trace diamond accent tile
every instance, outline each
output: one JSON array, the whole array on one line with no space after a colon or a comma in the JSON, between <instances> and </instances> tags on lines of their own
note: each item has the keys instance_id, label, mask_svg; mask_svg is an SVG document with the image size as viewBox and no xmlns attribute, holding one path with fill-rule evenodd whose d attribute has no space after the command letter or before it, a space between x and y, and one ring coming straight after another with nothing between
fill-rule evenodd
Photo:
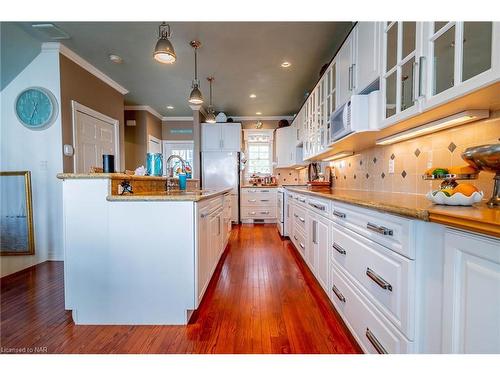
<instances>
[{"instance_id":1,"label":"diamond accent tile","mask_svg":"<svg viewBox=\"0 0 500 375\"><path fill-rule=\"evenodd\" d=\"M414 152L415 156L418 157L419 157L419 156L421 153L421 151L417 148Z\"/></svg>"},{"instance_id":2,"label":"diamond accent tile","mask_svg":"<svg viewBox=\"0 0 500 375\"><path fill-rule=\"evenodd\" d=\"M394 160L395 159L395 155L393 153L390 157L391 160Z\"/></svg>"},{"instance_id":3,"label":"diamond accent tile","mask_svg":"<svg viewBox=\"0 0 500 375\"><path fill-rule=\"evenodd\" d=\"M345 174L344 176L343 176L345 180L346 178Z\"/></svg>"},{"instance_id":4,"label":"diamond accent tile","mask_svg":"<svg viewBox=\"0 0 500 375\"><path fill-rule=\"evenodd\" d=\"M355 173L353 177L354 177L355 180L357 177Z\"/></svg>"},{"instance_id":5,"label":"diamond accent tile","mask_svg":"<svg viewBox=\"0 0 500 375\"><path fill-rule=\"evenodd\" d=\"M452 153L453 153L457 146L452 142L448 145L448 150Z\"/></svg>"},{"instance_id":6,"label":"diamond accent tile","mask_svg":"<svg viewBox=\"0 0 500 375\"><path fill-rule=\"evenodd\" d=\"M403 170L401 174L404 179L407 175L406 171Z\"/></svg>"},{"instance_id":7,"label":"diamond accent tile","mask_svg":"<svg viewBox=\"0 0 500 375\"><path fill-rule=\"evenodd\" d=\"M385 178L385 174L386 173L382 172L381 177L383 180Z\"/></svg>"},{"instance_id":8,"label":"diamond accent tile","mask_svg":"<svg viewBox=\"0 0 500 375\"><path fill-rule=\"evenodd\" d=\"M377 162L377 158L375 156L373 159L373 163L375 164Z\"/></svg>"},{"instance_id":9,"label":"diamond accent tile","mask_svg":"<svg viewBox=\"0 0 500 375\"><path fill-rule=\"evenodd\" d=\"M368 180L369 177L369 174L367 172L365 176Z\"/></svg>"},{"instance_id":10,"label":"diamond accent tile","mask_svg":"<svg viewBox=\"0 0 500 375\"><path fill-rule=\"evenodd\" d=\"M361 166L363 163L362 159L361 161L360 159L359 165Z\"/></svg>"}]
</instances>

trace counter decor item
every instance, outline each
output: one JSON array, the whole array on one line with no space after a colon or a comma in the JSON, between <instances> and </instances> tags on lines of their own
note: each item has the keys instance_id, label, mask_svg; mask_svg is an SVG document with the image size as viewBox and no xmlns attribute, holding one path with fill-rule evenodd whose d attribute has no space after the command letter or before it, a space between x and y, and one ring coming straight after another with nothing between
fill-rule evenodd
<instances>
[{"instance_id":1,"label":"counter decor item","mask_svg":"<svg viewBox=\"0 0 500 375\"><path fill-rule=\"evenodd\" d=\"M103 173L113 173L115 172L114 163L114 155L104 154L102 155L103 161Z\"/></svg>"},{"instance_id":2,"label":"counter decor item","mask_svg":"<svg viewBox=\"0 0 500 375\"><path fill-rule=\"evenodd\" d=\"M216 117L216 122L219 123L225 123L227 121L227 117L223 112L219 112L217 116Z\"/></svg>"},{"instance_id":3,"label":"counter decor item","mask_svg":"<svg viewBox=\"0 0 500 375\"><path fill-rule=\"evenodd\" d=\"M288 120L284 119L280 120L279 120L278 124L278 128L288 127L290 125Z\"/></svg>"},{"instance_id":4,"label":"counter decor item","mask_svg":"<svg viewBox=\"0 0 500 375\"><path fill-rule=\"evenodd\" d=\"M178 174L179 182L179 189L182 190L186 190L187 180L187 178L186 173L180 173Z\"/></svg>"},{"instance_id":5,"label":"counter decor item","mask_svg":"<svg viewBox=\"0 0 500 375\"><path fill-rule=\"evenodd\" d=\"M147 153L146 162L146 174L150 176L162 176L163 172L162 154L160 153Z\"/></svg>"},{"instance_id":6,"label":"counter decor item","mask_svg":"<svg viewBox=\"0 0 500 375\"><path fill-rule=\"evenodd\" d=\"M483 170L495 173L494 182L494 187L492 196L487 203L488 207L492 208L500 206L500 143L494 144L484 145L468 148L462 153L462 158L473 167L479 170Z\"/></svg>"}]
</instances>

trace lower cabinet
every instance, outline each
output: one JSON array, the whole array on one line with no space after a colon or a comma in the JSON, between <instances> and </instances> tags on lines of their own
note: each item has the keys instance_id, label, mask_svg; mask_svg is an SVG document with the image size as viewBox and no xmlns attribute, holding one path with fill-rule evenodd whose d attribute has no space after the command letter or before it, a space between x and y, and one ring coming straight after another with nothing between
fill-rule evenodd
<instances>
[{"instance_id":1,"label":"lower cabinet","mask_svg":"<svg viewBox=\"0 0 500 375\"><path fill-rule=\"evenodd\" d=\"M328 269L329 233L329 221L317 214L308 212L307 217L308 229L308 233L312 233L309 237L307 262L322 287L326 290L328 287Z\"/></svg>"},{"instance_id":2,"label":"lower cabinet","mask_svg":"<svg viewBox=\"0 0 500 375\"><path fill-rule=\"evenodd\" d=\"M444 353L500 353L500 240L474 235L469 233L451 230L446 230L445 237L444 275L443 299L443 334L442 339Z\"/></svg>"}]
</instances>

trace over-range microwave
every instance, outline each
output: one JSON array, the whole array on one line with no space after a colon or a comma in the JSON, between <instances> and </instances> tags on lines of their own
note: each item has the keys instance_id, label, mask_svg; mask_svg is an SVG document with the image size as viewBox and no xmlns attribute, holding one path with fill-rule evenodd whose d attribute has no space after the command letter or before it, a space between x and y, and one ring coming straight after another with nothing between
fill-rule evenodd
<instances>
[{"instance_id":1,"label":"over-range microwave","mask_svg":"<svg viewBox=\"0 0 500 375\"><path fill-rule=\"evenodd\" d=\"M367 131L378 130L379 121L380 91L376 90L368 94L362 95L352 95L347 102L332 113L330 124L330 139L332 143L337 141L353 133Z\"/></svg>"}]
</instances>

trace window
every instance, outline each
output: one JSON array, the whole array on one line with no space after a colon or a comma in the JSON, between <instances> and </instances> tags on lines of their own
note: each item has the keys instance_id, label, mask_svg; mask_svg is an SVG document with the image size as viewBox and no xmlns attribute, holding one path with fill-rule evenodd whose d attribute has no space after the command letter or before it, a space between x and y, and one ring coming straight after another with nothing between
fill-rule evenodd
<instances>
[{"instance_id":1,"label":"window","mask_svg":"<svg viewBox=\"0 0 500 375\"><path fill-rule=\"evenodd\" d=\"M250 175L254 174L261 175L268 175L272 174L273 168L273 130L249 129L244 130L245 135L246 155L247 160L246 175Z\"/></svg>"},{"instance_id":2,"label":"window","mask_svg":"<svg viewBox=\"0 0 500 375\"><path fill-rule=\"evenodd\" d=\"M166 162L169 156L174 155L178 155L187 162L187 174L189 179L192 175L193 157L193 153L194 145L192 141L165 141L163 149L164 167L164 173L166 176ZM174 176L177 176L181 169L181 163L177 160L172 161L174 169Z\"/></svg>"}]
</instances>

